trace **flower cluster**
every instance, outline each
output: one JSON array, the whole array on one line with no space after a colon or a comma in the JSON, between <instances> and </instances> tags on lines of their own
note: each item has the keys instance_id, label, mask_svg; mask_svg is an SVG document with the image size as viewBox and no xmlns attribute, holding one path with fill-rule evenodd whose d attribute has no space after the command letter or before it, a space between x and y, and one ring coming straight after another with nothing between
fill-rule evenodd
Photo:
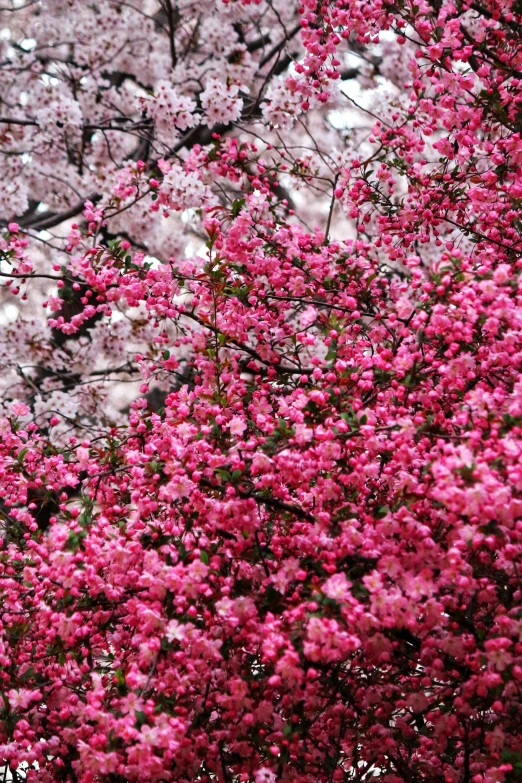
<instances>
[{"instance_id":1,"label":"flower cluster","mask_svg":"<svg viewBox=\"0 0 522 783\"><path fill-rule=\"evenodd\" d=\"M201 103L205 113L205 119L210 126L219 123L226 124L237 121L240 117L243 106L243 100L239 95L239 86L236 84L225 84L216 78L212 78L206 86L205 90L201 94Z\"/></svg>"},{"instance_id":2,"label":"flower cluster","mask_svg":"<svg viewBox=\"0 0 522 783\"><path fill-rule=\"evenodd\" d=\"M159 140L167 145L171 145L173 140L179 136L179 131L184 131L197 125L199 119L196 113L196 102L189 96L181 95L167 80L160 80L153 95L141 99L141 103L146 113L154 119L155 125Z\"/></svg>"}]
</instances>

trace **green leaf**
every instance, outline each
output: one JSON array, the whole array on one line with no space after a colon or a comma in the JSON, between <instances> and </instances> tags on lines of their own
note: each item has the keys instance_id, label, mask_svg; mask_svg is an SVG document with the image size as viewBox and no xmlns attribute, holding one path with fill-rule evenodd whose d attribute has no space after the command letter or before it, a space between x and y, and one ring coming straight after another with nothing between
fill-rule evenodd
<instances>
[{"instance_id":1,"label":"green leaf","mask_svg":"<svg viewBox=\"0 0 522 783\"><path fill-rule=\"evenodd\" d=\"M236 199L233 203L231 209L231 213L233 217L237 217L240 213L241 210L245 203L245 198L240 198L242 199Z\"/></svg>"},{"instance_id":2,"label":"green leaf","mask_svg":"<svg viewBox=\"0 0 522 783\"><path fill-rule=\"evenodd\" d=\"M209 557L207 552L203 550L201 550L200 553L200 561L206 565L210 564L209 563Z\"/></svg>"}]
</instances>

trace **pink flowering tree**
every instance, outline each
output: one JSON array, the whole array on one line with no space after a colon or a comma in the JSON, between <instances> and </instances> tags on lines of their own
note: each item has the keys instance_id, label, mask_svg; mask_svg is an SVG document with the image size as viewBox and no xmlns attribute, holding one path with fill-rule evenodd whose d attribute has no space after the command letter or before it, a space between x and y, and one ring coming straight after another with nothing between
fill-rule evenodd
<instances>
[{"instance_id":1,"label":"pink flowering tree","mask_svg":"<svg viewBox=\"0 0 522 783\"><path fill-rule=\"evenodd\" d=\"M522 776L522 4L517 0L109 0L4 0L0 12L0 221L1 376L0 385L0 767L5 780L51 783L212 783L516 783Z\"/></svg>"}]
</instances>

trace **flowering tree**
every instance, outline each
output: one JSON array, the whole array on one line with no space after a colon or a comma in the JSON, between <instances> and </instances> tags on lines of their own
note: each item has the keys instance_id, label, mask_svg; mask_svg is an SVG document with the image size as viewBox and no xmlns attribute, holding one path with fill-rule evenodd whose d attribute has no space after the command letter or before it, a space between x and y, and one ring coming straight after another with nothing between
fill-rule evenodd
<instances>
[{"instance_id":1,"label":"flowering tree","mask_svg":"<svg viewBox=\"0 0 522 783\"><path fill-rule=\"evenodd\" d=\"M2 345L0 444L0 764L11 779L122 783L129 781L353 783L514 783L522 777L522 312L519 281L522 264L522 7L518 0L194 0L20 0L0 8L1 47L0 86Z\"/></svg>"}]
</instances>

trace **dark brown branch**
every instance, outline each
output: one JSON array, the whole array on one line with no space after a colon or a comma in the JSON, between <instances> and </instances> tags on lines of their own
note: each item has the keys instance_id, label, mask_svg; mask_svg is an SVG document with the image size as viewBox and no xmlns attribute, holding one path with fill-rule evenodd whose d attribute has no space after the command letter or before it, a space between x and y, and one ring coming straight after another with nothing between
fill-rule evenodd
<instances>
[{"instance_id":1,"label":"dark brown branch","mask_svg":"<svg viewBox=\"0 0 522 783\"><path fill-rule=\"evenodd\" d=\"M237 486L233 487L241 499L254 499L256 503L264 505L274 510L290 513L299 518L315 524L316 521L312 514L311 514L300 507L273 497L265 496L255 492L249 492L241 489ZM205 479L200 479L199 484L207 488L221 492L225 490L225 485L213 484Z\"/></svg>"},{"instance_id":2,"label":"dark brown branch","mask_svg":"<svg viewBox=\"0 0 522 783\"><path fill-rule=\"evenodd\" d=\"M359 74L359 68L347 68L340 71L340 79L343 81L350 80L356 78Z\"/></svg>"},{"instance_id":3,"label":"dark brown branch","mask_svg":"<svg viewBox=\"0 0 522 783\"><path fill-rule=\"evenodd\" d=\"M290 374L295 375L299 374L306 375L310 375L314 372L312 368L301 368L284 365L278 362L274 363L264 359L261 356L256 350L236 340L230 340L230 344L249 354L253 359L260 362L266 366L271 367L278 372L282 374ZM223 334L220 330L208 323L203 321L192 313L184 312L183 315L193 320L202 326L207 328L215 334Z\"/></svg>"},{"instance_id":4,"label":"dark brown branch","mask_svg":"<svg viewBox=\"0 0 522 783\"><path fill-rule=\"evenodd\" d=\"M64 279L63 276L46 274L42 273L28 273L24 274L6 273L0 273L0 277L15 279L29 280L32 279L41 279L39 278L47 279L56 280L60 281Z\"/></svg>"},{"instance_id":5,"label":"dark brown branch","mask_svg":"<svg viewBox=\"0 0 522 783\"><path fill-rule=\"evenodd\" d=\"M24 222L20 220L20 225L25 228L30 228L34 230L42 230L54 227L58 225L64 221L77 216L82 213L86 201L90 201L94 204L101 200L101 196L97 194L90 194L84 199L77 202L67 210L59 213L50 213L46 216L35 215L31 220Z\"/></svg>"},{"instance_id":6,"label":"dark brown branch","mask_svg":"<svg viewBox=\"0 0 522 783\"><path fill-rule=\"evenodd\" d=\"M263 68L286 44L288 42L302 29L300 23L298 23L287 33L288 34L270 50L264 58L262 58L259 64L259 68Z\"/></svg>"},{"instance_id":7,"label":"dark brown branch","mask_svg":"<svg viewBox=\"0 0 522 783\"><path fill-rule=\"evenodd\" d=\"M25 119L21 118L14 118L0 117L0 124L5 124L25 126L33 126L37 127L38 123L34 120Z\"/></svg>"},{"instance_id":8,"label":"dark brown branch","mask_svg":"<svg viewBox=\"0 0 522 783\"><path fill-rule=\"evenodd\" d=\"M175 39L175 34L179 18L179 13L176 7L173 6L171 0L165 0L169 32L169 42L172 65L172 68L175 68L177 63L177 57Z\"/></svg>"}]
</instances>

